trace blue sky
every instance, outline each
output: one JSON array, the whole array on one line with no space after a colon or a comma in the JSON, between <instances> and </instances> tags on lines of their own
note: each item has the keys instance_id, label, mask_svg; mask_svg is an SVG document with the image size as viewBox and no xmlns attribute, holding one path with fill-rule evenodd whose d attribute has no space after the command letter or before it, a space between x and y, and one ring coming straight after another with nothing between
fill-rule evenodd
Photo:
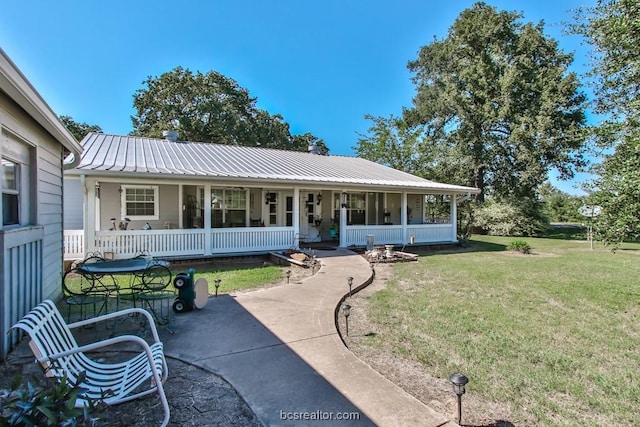
<instances>
[{"instance_id":1,"label":"blue sky","mask_svg":"<svg viewBox=\"0 0 640 427\"><path fill-rule=\"evenodd\" d=\"M170 1L160 0L95 2L83 0L61 0L54 2L22 0L4 3L0 15L0 45L57 113L72 116L75 120L99 125L107 133L126 134L131 131L132 95L148 76L157 76L178 66L204 72L215 70L235 80L257 98L259 107L284 116L294 134L310 132L325 141L333 154L352 155L358 132L365 133L370 124L362 117L366 114L380 115L399 114L403 106L410 106L414 90L405 64L415 58L420 47L444 36L461 11L473 5L474 1L382 0L326 0L319 2L286 0ZM559 40L562 49L576 54L574 71L583 72L587 63L586 51L578 38L562 35L562 22L571 20L573 8L593 4L595 0L493 0L486 2L500 9L522 11L526 21L545 21L547 34ZM562 190L575 193L574 183L557 183Z\"/></svg>"}]
</instances>

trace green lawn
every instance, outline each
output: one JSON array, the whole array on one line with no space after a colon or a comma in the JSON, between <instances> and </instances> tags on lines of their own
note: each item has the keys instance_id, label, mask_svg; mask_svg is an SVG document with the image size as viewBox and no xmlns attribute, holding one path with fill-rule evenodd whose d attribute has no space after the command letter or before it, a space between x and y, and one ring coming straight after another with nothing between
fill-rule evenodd
<instances>
[{"instance_id":1,"label":"green lawn","mask_svg":"<svg viewBox=\"0 0 640 427\"><path fill-rule=\"evenodd\" d=\"M234 291L259 287L279 282L283 280L284 274L284 268L275 266L267 266L263 267L254 267L226 269L196 269L195 276L195 281L202 277L207 280L210 294L215 294L215 279L221 279L218 293L227 293ZM176 271L173 274L180 272L185 270Z\"/></svg>"},{"instance_id":2,"label":"green lawn","mask_svg":"<svg viewBox=\"0 0 640 427\"><path fill-rule=\"evenodd\" d=\"M489 400L508 403L519 419L530 420L539 425L636 425L640 411L640 244L626 244L614 254L598 245L593 252L586 241L524 238L532 247L533 255L518 255L504 250L513 238L476 236L471 242L472 251L425 254L416 262L394 265L394 278L383 291L379 291L370 298L368 315L378 326L380 333L367 339L364 345L385 346L401 356L419 361L431 375L444 378L454 371L461 371L470 378L469 391Z\"/></svg>"},{"instance_id":3,"label":"green lawn","mask_svg":"<svg viewBox=\"0 0 640 427\"><path fill-rule=\"evenodd\" d=\"M259 267L212 268L196 268L194 276L196 281L200 278L204 278L208 281L209 294L213 295L215 292L215 279L221 279L220 286L218 290L219 294L227 293L234 291L259 287L279 282L283 280L284 274L284 268L276 266L263 266ZM114 279L120 288L121 293L127 294L132 279L132 275L113 275L111 280L111 276L101 279L105 286L112 284ZM163 283L169 282L168 290L174 290L173 283L173 279L175 275L181 272L188 272L189 267L171 267L171 278L167 277L158 277L153 280ZM66 282L72 290L78 291L82 284L82 279L76 275L66 276Z\"/></svg>"}]
</instances>

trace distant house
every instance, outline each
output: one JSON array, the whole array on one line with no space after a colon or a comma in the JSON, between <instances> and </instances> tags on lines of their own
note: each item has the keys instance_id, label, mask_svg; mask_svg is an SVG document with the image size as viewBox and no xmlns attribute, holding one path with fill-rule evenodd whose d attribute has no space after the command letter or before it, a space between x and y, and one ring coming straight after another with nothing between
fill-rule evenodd
<instances>
[{"instance_id":1,"label":"distant house","mask_svg":"<svg viewBox=\"0 0 640 427\"><path fill-rule=\"evenodd\" d=\"M110 257L125 258L145 250L155 256L184 257L241 254L287 249L315 242L329 242L342 247L365 246L370 238L377 244L420 244L457 242L456 203L464 197L477 193L477 189L434 182L360 158L316 154L314 150L298 152L262 148L179 141L175 133L168 131L165 139L90 133L80 142L84 150L77 167L65 171L66 224L65 229L67 257L81 257L88 252L98 251Z\"/></svg>"},{"instance_id":2,"label":"distant house","mask_svg":"<svg viewBox=\"0 0 640 427\"><path fill-rule=\"evenodd\" d=\"M79 158L81 147L38 93L7 55L0 48L0 131L1 135L0 154L2 165L2 198L0 202L2 221L0 228L0 306L2 310L0 317L0 358L4 358L16 337L6 333L8 328L44 298L58 298L61 293L61 285L63 258L62 198L63 188L63 159L68 152Z\"/></svg>"}]
</instances>

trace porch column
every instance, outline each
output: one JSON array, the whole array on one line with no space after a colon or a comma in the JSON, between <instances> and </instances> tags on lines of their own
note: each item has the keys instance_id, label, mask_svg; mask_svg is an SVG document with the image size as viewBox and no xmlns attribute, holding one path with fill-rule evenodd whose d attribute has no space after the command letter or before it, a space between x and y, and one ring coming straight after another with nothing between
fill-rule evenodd
<instances>
[{"instance_id":1,"label":"porch column","mask_svg":"<svg viewBox=\"0 0 640 427\"><path fill-rule=\"evenodd\" d=\"M408 197L407 192L402 192L402 200L401 204L402 206L401 213L402 235L403 244L407 244L407 229L408 217L407 213L408 207Z\"/></svg>"},{"instance_id":2,"label":"porch column","mask_svg":"<svg viewBox=\"0 0 640 427\"><path fill-rule=\"evenodd\" d=\"M344 191L340 193L339 203L340 201L340 213L339 236L339 247L347 247L347 238L346 234L347 220L346 195Z\"/></svg>"},{"instance_id":3,"label":"porch column","mask_svg":"<svg viewBox=\"0 0 640 427\"><path fill-rule=\"evenodd\" d=\"M204 255L211 255L211 246L212 240L211 231L212 233L211 224L211 184L205 184L204 187L204 220L203 225L205 234L204 237L204 247L203 249Z\"/></svg>"},{"instance_id":4,"label":"porch column","mask_svg":"<svg viewBox=\"0 0 640 427\"><path fill-rule=\"evenodd\" d=\"M95 250L96 212L96 197L94 181L90 179L88 183L85 175L81 175L81 187L84 193L83 202L83 214L84 242L84 252L85 256L89 252L94 252Z\"/></svg>"},{"instance_id":5,"label":"porch column","mask_svg":"<svg viewBox=\"0 0 640 427\"><path fill-rule=\"evenodd\" d=\"M451 201L451 206L450 210L451 216L452 231L452 235L451 238L453 242L457 242L457 195L455 194L450 195Z\"/></svg>"},{"instance_id":6,"label":"porch column","mask_svg":"<svg viewBox=\"0 0 640 427\"><path fill-rule=\"evenodd\" d=\"M300 218L301 214L300 209L300 188L296 186L293 190L293 216L292 221L294 237L294 243L297 249L299 247L300 223Z\"/></svg>"},{"instance_id":7,"label":"porch column","mask_svg":"<svg viewBox=\"0 0 640 427\"><path fill-rule=\"evenodd\" d=\"M184 208L183 193L183 184L179 184L178 187L178 223L176 228L181 229L183 228L184 211L183 208Z\"/></svg>"}]
</instances>

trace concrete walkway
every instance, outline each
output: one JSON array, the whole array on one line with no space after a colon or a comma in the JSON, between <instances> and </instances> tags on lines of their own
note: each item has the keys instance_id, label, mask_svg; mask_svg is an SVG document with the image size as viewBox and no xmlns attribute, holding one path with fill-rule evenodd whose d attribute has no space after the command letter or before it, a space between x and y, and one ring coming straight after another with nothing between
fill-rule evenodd
<instances>
[{"instance_id":1,"label":"concrete walkway","mask_svg":"<svg viewBox=\"0 0 640 427\"><path fill-rule=\"evenodd\" d=\"M341 299L348 291L346 276L354 276L354 288L372 278L369 265L362 257L347 250L316 251L322 266L317 274L297 284L290 284L217 298L211 298L204 309L176 316L175 334L162 333L166 354L217 372L231 383L251 407L263 424L270 426L309 425L370 426L430 426L455 425L380 375L345 348L335 327L334 310Z\"/></svg>"}]
</instances>

